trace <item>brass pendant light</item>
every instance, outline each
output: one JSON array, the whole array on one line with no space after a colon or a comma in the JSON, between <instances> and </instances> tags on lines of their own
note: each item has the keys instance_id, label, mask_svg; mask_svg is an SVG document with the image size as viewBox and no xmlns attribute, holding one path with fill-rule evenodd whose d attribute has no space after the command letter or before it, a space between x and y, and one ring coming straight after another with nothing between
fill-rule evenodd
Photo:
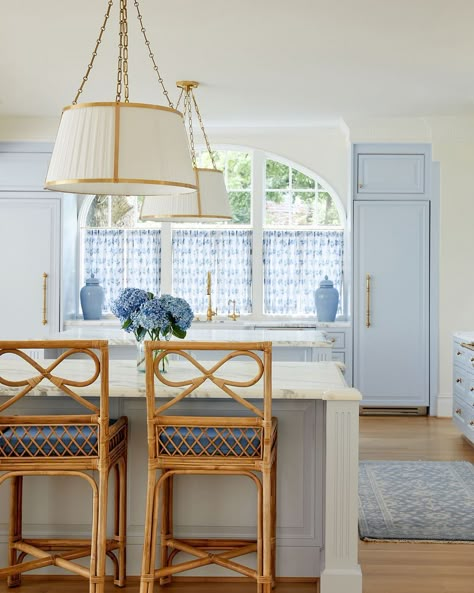
<instances>
[{"instance_id":1,"label":"brass pendant light","mask_svg":"<svg viewBox=\"0 0 474 593\"><path fill-rule=\"evenodd\" d=\"M64 108L45 184L46 189L67 193L129 195L183 194L195 191L197 187L195 174L190 157L188 141L183 116L173 105L169 98L153 54L144 28L138 0L134 0L141 31L152 62L168 104L164 106L130 102L128 78L128 33L127 0L120 0L120 21L116 95L114 101L78 103L90 73L110 15L113 0L108 0L107 11L89 64L72 104Z\"/></svg>"},{"instance_id":2,"label":"brass pendant light","mask_svg":"<svg viewBox=\"0 0 474 593\"><path fill-rule=\"evenodd\" d=\"M140 215L140 219L144 221L202 222L227 221L233 219L225 184L223 172L217 168L193 90L200 85L195 81L177 81L177 87L182 89L178 104L184 96L184 115L188 125L188 131L192 163L195 175L197 189L190 193L177 193L166 195L146 196L143 202ZM213 168L199 168L197 164L193 126L193 108L197 116Z\"/></svg>"}]
</instances>

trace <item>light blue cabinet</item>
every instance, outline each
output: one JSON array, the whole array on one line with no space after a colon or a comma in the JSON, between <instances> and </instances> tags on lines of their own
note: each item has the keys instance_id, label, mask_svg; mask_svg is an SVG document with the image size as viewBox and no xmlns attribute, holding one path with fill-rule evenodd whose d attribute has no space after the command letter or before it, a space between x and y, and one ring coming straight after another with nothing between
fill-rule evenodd
<instances>
[{"instance_id":1,"label":"light blue cabinet","mask_svg":"<svg viewBox=\"0 0 474 593\"><path fill-rule=\"evenodd\" d=\"M405 408L405 412L425 411L430 405L430 333L433 322L430 304L433 259L432 254L431 150L429 146L417 145L355 145L353 152L353 315L354 324L353 345L353 383L363 396L362 406L369 408Z\"/></svg>"},{"instance_id":2,"label":"light blue cabinet","mask_svg":"<svg viewBox=\"0 0 474 593\"><path fill-rule=\"evenodd\" d=\"M0 276L2 280L2 290L0 294L0 316L1 334L4 339L25 339L47 337L59 331L60 242L60 199L53 197L37 197L32 193L0 192L0 251L3 255L0 259Z\"/></svg>"},{"instance_id":3,"label":"light blue cabinet","mask_svg":"<svg viewBox=\"0 0 474 593\"><path fill-rule=\"evenodd\" d=\"M45 338L58 332L60 325L61 240L61 196L44 190L43 186L50 157L51 146L43 143L0 143L0 253L0 275L2 279L2 290L0 296L0 321L3 338L14 339Z\"/></svg>"},{"instance_id":4,"label":"light blue cabinet","mask_svg":"<svg viewBox=\"0 0 474 593\"><path fill-rule=\"evenodd\" d=\"M383 154L379 155L369 154L359 154L357 166L358 174L358 193L363 195L370 194L424 194L424 162L425 158L423 154Z\"/></svg>"},{"instance_id":5,"label":"light blue cabinet","mask_svg":"<svg viewBox=\"0 0 474 593\"><path fill-rule=\"evenodd\" d=\"M354 384L363 394L363 405L384 406L429 406L429 201L392 201L388 202L370 201L357 201L354 206L354 234L357 238L354 253L356 263L354 279L355 300L354 357Z\"/></svg>"},{"instance_id":6,"label":"light blue cabinet","mask_svg":"<svg viewBox=\"0 0 474 593\"><path fill-rule=\"evenodd\" d=\"M473 445L474 443L474 337L473 332L460 332L454 334L453 349L453 410L452 415L453 421L456 426Z\"/></svg>"},{"instance_id":7,"label":"light blue cabinet","mask_svg":"<svg viewBox=\"0 0 474 593\"><path fill-rule=\"evenodd\" d=\"M431 150L429 146L416 144L406 145L365 144L354 146L353 177L353 196L355 200L382 200L431 199Z\"/></svg>"}]
</instances>

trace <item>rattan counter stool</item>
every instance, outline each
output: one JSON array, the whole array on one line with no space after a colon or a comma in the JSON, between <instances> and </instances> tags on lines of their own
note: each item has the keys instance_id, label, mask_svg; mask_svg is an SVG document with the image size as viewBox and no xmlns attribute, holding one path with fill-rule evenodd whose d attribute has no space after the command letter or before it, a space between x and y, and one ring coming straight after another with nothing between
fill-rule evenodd
<instances>
[{"instance_id":1,"label":"rattan counter stool","mask_svg":"<svg viewBox=\"0 0 474 593\"><path fill-rule=\"evenodd\" d=\"M19 586L22 572L54 565L89 579L89 593L104 593L106 555L114 562L114 583L119 586L125 586L126 501L127 417L109 420L108 379L108 341L43 340L39 341L0 341L0 463L0 485L9 479L11 484L9 553L8 566L0 568L0 577L7 577L8 586ZM83 479L90 485L92 496L91 538L85 539L36 539L22 536L22 488L34 483L29 476L56 476L60 475ZM28 408L27 394L40 383L52 385L74 400L77 414L16 415L15 404L19 403L21 411ZM107 540L107 506L109 474L113 469L115 478L114 513L114 535ZM46 360L34 360L28 352L32 349L57 349L60 353L57 357ZM81 388L87 387L90 396L92 383L99 401L84 398ZM88 568L74 561L89 556L91 561ZM41 401L50 406L53 398L44 397ZM13 360L18 368L13 375L11 369Z\"/></svg>"},{"instance_id":2,"label":"rattan counter stool","mask_svg":"<svg viewBox=\"0 0 474 593\"><path fill-rule=\"evenodd\" d=\"M155 580L159 579L162 585L169 583L173 574L211 564L216 564L256 580L258 593L270 593L275 577L276 526L276 461L277 421L272 417L271 342L258 343L161 341L145 343L148 451L148 477L144 544L140 593L152 593ZM256 484L257 504L257 539L196 539L176 538L173 534L173 477L182 474L240 475L251 479ZM195 392L206 381L211 381L220 393L216 397L231 398L246 410L247 416L171 416L173 406ZM189 375L179 380L171 380L172 368L179 360L188 362ZM155 384L157 380L177 394L166 400L155 400ZM251 369L244 378L236 379L231 367L235 361L247 362ZM218 362L199 362L195 357L206 350L218 351L222 357ZM257 555L256 570L232 559L255 551ZM161 567L155 569L155 553L159 518L161 522ZM159 368L162 357L173 354L169 373L163 375ZM197 559L172 564L178 552L186 552ZM257 386L262 403L260 407L248 399L247 391L251 388L254 399ZM213 400L207 400L211 409Z\"/></svg>"}]
</instances>

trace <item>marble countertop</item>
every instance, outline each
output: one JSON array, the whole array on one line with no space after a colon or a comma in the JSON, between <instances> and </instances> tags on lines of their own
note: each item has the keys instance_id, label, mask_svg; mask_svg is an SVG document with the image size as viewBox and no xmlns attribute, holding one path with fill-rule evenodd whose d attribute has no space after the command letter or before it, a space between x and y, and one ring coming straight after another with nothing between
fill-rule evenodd
<instances>
[{"instance_id":1,"label":"marble countertop","mask_svg":"<svg viewBox=\"0 0 474 593\"><path fill-rule=\"evenodd\" d=\"M297 329L301 328L334 330L351 327L351 322L348 320L337 320L333 322L322 322L308 318L293 319L257 318L253 318L241 317L234 321L224 317L219 317L211 322L203 320L194 320L192 326L195 329L202 329L206 328L219 329L224 329L263 328L292 328ZM69 319L65 321L66 328L73 327L101 326L106 327L120 327L117 318L109 315L97 320Z\"/></svg>"},{"instance_id":2,"label":"marble countertop","mask_svg":"<svg viewBox=\"0 0 474 593\"><path fill-rule=\"evenodd\" d=\"M332 348L333 343L326 337L323 331L312 329L303 330L274 328L257 329L241 327L234 329L197 326L190 328L187 333L186 340L197 341L239 341L271 341L274 347L284 346ZM110 346L120 346L135 345L136 341L133 335L117 327L106 325L89 325L87 326L69 326L63 331L52 337L58 339L107 339Z\"/></svg>"},{"instance_id":3,"label":"marble countertop","mask_svg":"<svg viewBox=\"0 0 474 593\"><path fill-rule=\"evenodd\" d=\"M360 391L347 386L342 373L340 364L336 362L274 362L272 366L273 399L361 400ZM145 396L145 373L137 371L135 361L109 360L109 392L111 398L133 398ZM65 377L83 380L93 374L93 366L90 360L66 360L61 363L53 373ZM227 370L224 377L243 381L248 380L255 375L255 362L230 362L225 365L226 369L232 369L230 376ZM0 370L2 377L9 380L20 380L31 376L31 367L26 374L24 363L6 359L2 364ZM170 381L181 381L197 375L199 371L191 369L183 362L172 360L166 378ZM226 397L218 387L210 381L206 381L198 388L193 397L221 399ZM30 396L52 396L65 395L58 387L45 380L30 391ZM156 397L170 397L177 395L177 388L164 385L156 381ZM258 384L244 390L247 398L261 399L261 385ZM85 397L97 396L98 387L93 384L79 391ZM18 390L12 387L8 387L1 385L0 395L14 395ZM44 367L52 361L37 360ZM215 362L201 362L207 369Z\"/></svg>"}]
</instances>

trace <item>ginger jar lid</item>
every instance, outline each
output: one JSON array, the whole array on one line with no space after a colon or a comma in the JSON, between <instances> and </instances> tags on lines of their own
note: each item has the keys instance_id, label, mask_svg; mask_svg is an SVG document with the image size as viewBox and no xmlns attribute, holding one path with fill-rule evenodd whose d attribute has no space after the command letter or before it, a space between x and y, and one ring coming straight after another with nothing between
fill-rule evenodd
<instances>
[{"instance_id":1,"label":"ginger jar lid","mask_svg":"<svg viewBox=\"0 0 474 593\"><path fill-rule=\"evenodd\" d=\"M328 276L327 275L323 278L325 279L321 281L319 285L322 288L332 288L333 286L333 282L330 280L328 280Z\"/></svg>"},{"instance_id":2,"label":"ginger jar lid","mask_svg":"<svg viewBox=\"0 0 474 593\"><path fill-rule=\"evenodd\" d=\"M99 283L99 279L95 277L94 278L94 274L91 274L91 277L86 279L85 281L86 285L98 285Z\"/></svg>"}]
</instances>

